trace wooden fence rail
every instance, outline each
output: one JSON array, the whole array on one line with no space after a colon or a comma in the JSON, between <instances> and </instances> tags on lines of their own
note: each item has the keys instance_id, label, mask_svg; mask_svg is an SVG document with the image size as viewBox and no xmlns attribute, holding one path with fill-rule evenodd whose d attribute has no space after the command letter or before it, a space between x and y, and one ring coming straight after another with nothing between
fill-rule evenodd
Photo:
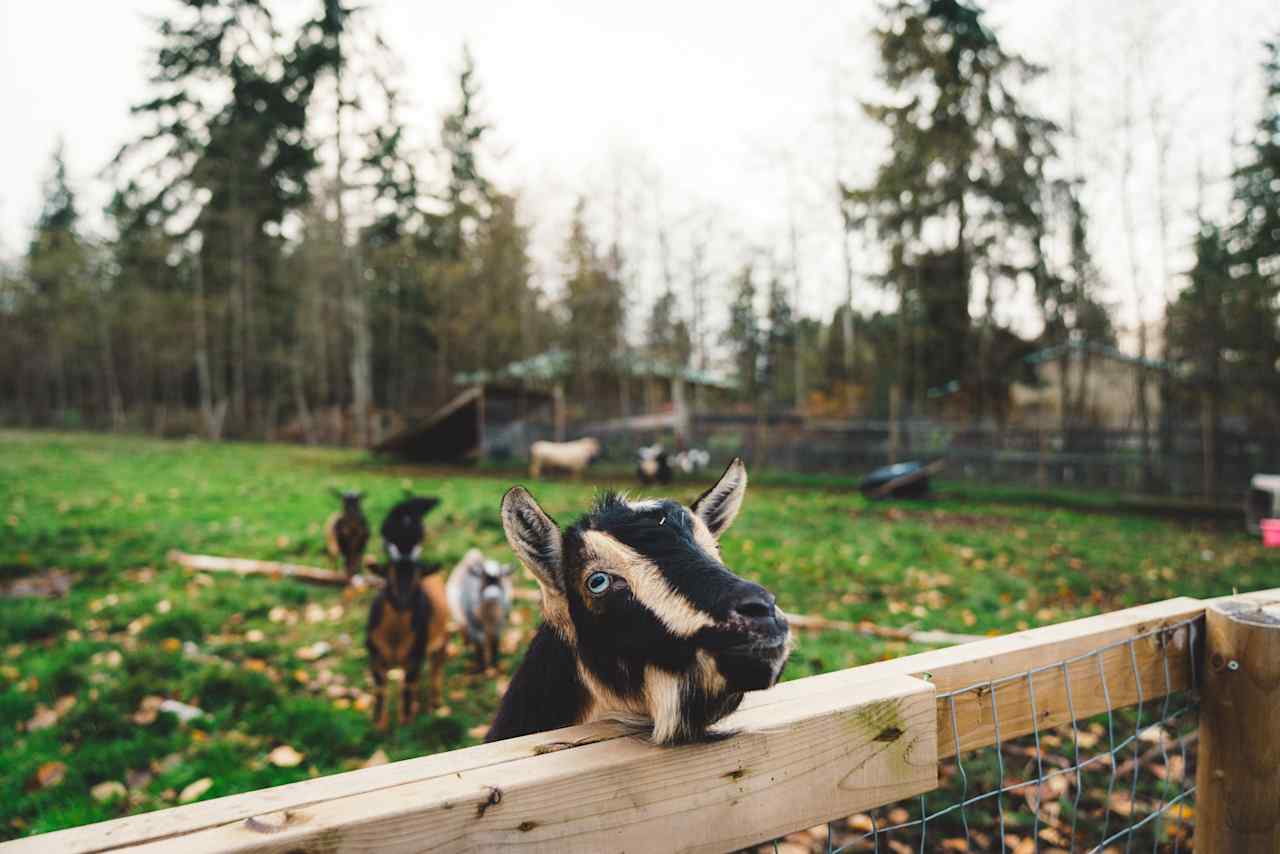
<instances>
[{"instance_id":1,"label":"wooden fence rail","mask_svg":"<svg viewBox=\"0 0 1280 854\"><path fill-rule=\"evenodd\" d=\"M1135 703L1149 702L1192 685L1190 645L1195 642L1209 601L1180 598L793 681L749 697L725 725L738 734L715 743L674 748L657 748L617 725L603 721L60 831L0 845L2 852L165 852L454 852L512 850L533 852L660 851L727 851L934 789L940 759ZM1280 600L1279 590L1244 596L1257 602Z\"/></svg>"}]
</instances>

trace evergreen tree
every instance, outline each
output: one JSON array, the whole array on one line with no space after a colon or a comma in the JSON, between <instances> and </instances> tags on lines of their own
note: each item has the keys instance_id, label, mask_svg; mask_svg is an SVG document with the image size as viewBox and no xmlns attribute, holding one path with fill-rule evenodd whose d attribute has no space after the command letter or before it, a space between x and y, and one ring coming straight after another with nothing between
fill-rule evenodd
<instances>
[{"instance_id":1,"label":"evergreen tree","mask_svg":"<svg viewBox=\"0 0 1280 854\"><path fill-rule=\"evenodd\" d=\"M680 315L677 298L671 290L665 290L655 301L648 320L646 334L648 354L655 360L676 367L688 366L692 357L693 347L692 336L688 325Z\"/></svg>"},{"instance_id":2,"label":"evergreen tree","mask_svg":"<svg viewBox=\"0 0 1280 854\"><path fill-rule=\"evenodd\" d=\"M79 232L80 217L74 192L69 183L63 142L59 141L52 155L48 178L44 184L44 199L25 258L25 271L30 290L26 305L26 336L31 344L20 363L25 365L33 408L45 417L75 417L85 401L78 399L76 375L84 363L74 357L84 338L83 319L87 312L89 251Z\"/></svg>"},{"instance_id":3,"label":"evergreen tree","mask_svg":"<svg viewBox=\"0 0 1280 854\"><path fill-rule=\"evenodd\" d=\"M891 157L880 166L870 187L847 191L851 227L874 227L884 242L889 263L885 279L899 291L904 307L915 306L901 351L914 353L914 397L920 401L924 390L962 376L975 384L982 407L982 391L1000 380L992 356L995 292L1025 272L1036 273L1036 237L1042 233L1043 165L1053 154L1051 123L1022 108L1018 91L1042 70L1003 49L994 33L983 24L981 8L959 0L901 0L886 7L886 21L877 31L881 61L880 79L895 98L887 102L863 105L866 112L892 134ZM969 312L972 291L979 278L987 283L985 316L975 339Z\"/></svg>"},{"instance_id":4,"label":"evergreen tree","mask_svg":"<svg viewBox=\"0 0 1280 854\"><path fill-rule=\"evenodd\" d=\"M787 289L779 277L775 274L770 280L768 288L767 330L765 336L764 355L765 367L763 372L765 387L769 402L774 406L789 403L793 406L801 404L795 398L794 374L796 367L797 328L792 305L788 298Z\"/></svg>"},{"instance_id":5,"label":"evergreen tree","mask_svg":"<svg viewBox=\"0 0 1280 854\"><path fill-rule=\"evenodd\" d=\"M618 375L624 338L624 298L622 284L612 273L612 265L599 252L587 231L585 202L580 199L575 207L563 256L566 275L563 305L566 317L561 344L570 357L575 377L575 391L582 400L603 400L610 378Z\"/></svg>"},{"instance_id":6,"label":"evergreen tree","mask_svg":"<svg viewBox=\"0 0 1280 854\"><path fill-rule=\"evenodd\" d=\"M477 103L479 89L474 60L469 48L464 47L462 65L458 78L458 99L454 110L444 118L440 140L448 164L448 179L443 200L447 209L440 227L439 248L446 257L457 259L462 255L467 241L489 213L492 189L490 183L480 172L479 163L482 144L489 127L478 114Z\"/></svg>"},{"instance_id":7,"label":"evergreen tree","mask_svg":"<svg viewBox=\"0 0 1280 854\"><path fill-rule=\"evenodd\" d=\"M756 308L756 291L754 270L751 264L746 264L736 276L734 294L730 309L730 322L724 338L731 350L740 394L744 400L755 401L759 389L762 353L761 348L761 330Z\"/></svg>"},{"instance_id":8,"label":"evergreen tree","mask_svg":"<svg viewBox=\"0 0 1280 854\"><path fill-rule=\"evenodd\" d=\"M262 0L177 0L175 13L161 21L151 83L155 96L133 109L149 123L149 130L119 153L115 165L138 176L124 184L125 206L136 218L123 229L159 223L192 235L199 254L192 262L197 334L197 361L203 353L210 369L197 371L204 401L229 396L235 431L262 430L269 413L263 408L249 412L257 391L273 384L278 366L272 358L280 330L280 313L272 310L284 297L279 268L283 246L280 230L286 217L306 201L316 158L306 133L308 103L315 81L306 68L285 60L285 47Z\"/></svg>"}]
</instances>

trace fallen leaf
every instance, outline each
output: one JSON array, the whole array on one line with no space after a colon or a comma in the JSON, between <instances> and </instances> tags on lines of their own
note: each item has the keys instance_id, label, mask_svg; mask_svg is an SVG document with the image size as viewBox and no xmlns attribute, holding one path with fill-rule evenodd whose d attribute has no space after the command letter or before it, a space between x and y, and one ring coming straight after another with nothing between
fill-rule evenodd
<instances>
[{"instance_id":1,"label":"fallen leaf","mask_svg":"<svg viewBox=\"0 0 1280 854\"><path fill-rule=\"evenodd\" d=\"M266 662L264 660L256 658L250 658L245 661L244 665L246 669L255 672L264 672L267 668Z\"/></svg>"},{"instance_id":2,"label":"fallen leaf","mask_svg":"<svg viewBox=\"0 0 1280 854\"><path fill-rule=\"evenodd\" d=\"M269 762L278 767L294 767L300 764L304 760L304 755L295 750L291 745L281 745L270 752L267 757Z\"/></svg>"},{"instance_id":3,"label":"fallen leaf","mask_svg":"<svg viewBox=\"0 0 1280 854\"><path fill-rule=\"evenodd\" d=\"M1134 809L1133 802L1127 793L1121 792L1114 792L1108 800L1108 807L1114 812L1122 816L1128 816L1132 814Z\"/></svg>"},{"instance_id":4,"label":"fallen leaf","mask_svg":"<svg viewBox=\"0 0 1280 854\"><path fill-rule=\"evenodd\" d=\"M250 629L245 636L245 640L251 643L258 643L265 640L265 635L260 629Z\"/></svg>"},{"instance_id":5,"label":"fallen leaf","mask_svg":"<svg viewBox=\"0 0 1280 854\"><path fill-rule=\"evenodd\" d=\"M173 699L164 699L158 707L158 711L173 714L183 723L187 723L207 714L202 709Z\"/></svg>"},{"instance_id":6,"label":"fallen leaf","mask_svg":"<svg viewBox=\"0 0 1280 854\"><path fill-rule=\"evenodd\" d=\"M151 763L152 770L157 774L164 774L174 770L182 764L184 758L182 754L175 752Z\"/></svg>"},{"instance_id":7,"label":"fallen leaf","mask_svg":"<svg viewBox=\"0 0 1280 854\"><path fill-rule=\"evenodd\" d=\"M389 762L389 758L383 749L379 748L360 766L366 768L384 765Z\"/></svg>"},{"instance_id":8,"label":"fallen leaf","mask_svg":"<svg viewBox=\"0 0 1280 854\"><path fill-rule=\"evenodd\" d=\"M165 599L157 603L155 610L161 614L169 613L173 607L169 600Z\"/></svg>"},{"instance_id":9,"label":"fallen leaf","mask_svg":"<svg viewBox=\"0 0 1280 854\"><path fill-rule=\"evenodd\" d=\"M946 852L968 852L969 848L967 840L962 838L950 838L942 840L941 849Z\"/></svg>"},{"instance_id":10,"label":"fallen leaf","mask_svg":"<svg viewBox=\"0 0 1280 854\"><path fill-rule=\"evenodd\" d=\"M862 833L872 833L875 829L875 824L870 816L866 814L857 814L848 818L848 824L850 829Z\"/></svg>"},{"instance_id":11,"label":"fallen leaf","mask_svg":"<svg viewBox=\"0 0 1280 854\"><path fill-rule=\"evenodd\" d=\"M292 674L295 681L304 685L310 682L311 678L310 674L304 669L298 668Z\"/></svg>"},{"instance_id":12,"label":"fallen leaf","mask_svg":"<svg viewBox=\"0 0 1280 854\"><path fill-rule=\"evenodd\" d=\"M147 696L142 699L138 710L133 714L132 719L134 723L143 726L148 725L154 722L157 716L160 706L164 701L164 697L154 696Z\"/></svg>"},{"instance_id":13,"label":"fallen leaf","mask_svg":"<svg viewBox=\"0 0 1280 854\"><path fill-rule=\"evenodd\" d=\"M467 733L473 738L482 740L487 734L489 729L488 725L481 724L473 727Z\"/></svg>"},{"instance_id":14,"label":"fallen leaf","mask_svg":"<svg viewBox=\"0 0 1280 854\"><path fill-rule=\"evenodd\" d=\"M443 705L434 710L437 717L449 717L452 713L451 706Z\"/></svg>"},{"instance_id":15,"label":"fallen leaf","mask_svg":"<svg viewBox=\"0 0 1280 854\"><path fill-rule=\"evenodd\" d=\"M206 793L212 787L213 783L212 778L206 777L195 781L184 788L178 796L179 803L187 803L196 800Z\"/></svg>"},{"instance_id":16,"label":"fallen leaf","mask_svg":"<svg viewBox=\"0 0 1280 854\"><path fill-rule=\"evenodd\" d=\"M304 661L315 661L327 655L332 649L331 645L325 641L319 641L315 643L298 649L297 654L298 658Z\"/></svg>"},{"instance_id":17,"label":"fallen leaf","mask_svg":"<svg viewBox=\"0 0 1280 854\"><path fill-rule=\"evenodd\" d=\"M127 790L124 784L118 781L112 780L99 783L91 788L90 793L92 798L99 803L106 803L110 801L127 797Z\"/></svg>"},{"instance_id":18,"label":"fallen leaf","mask_svg":"<svg viewBox=\"0 0 1280 854\"><path fill-rule=\"evenodd\" d=\"M176 652L182 648L182 643L177 637L168 637L163 640L161 645L163 650L167 652Z\"/></svg>"},{"instance_id":19,"label":"fallen leaf","mask_svg":"<svg viewBox=\"0 0 1280 854\"><path fill-rule=\"evenodd\" d=\"M150 784L153 779L152 772L145 770L137 770L131 769L126 772L125 779L126 784L129 789L136 790L144 789Z\"/></svg>"},{"instance_id":20,"label":"fallen leaf","mask_svg":"<svg viewBox=\"0 0 1280 854\"><path fill-rule=\"evenodd\" d=\"M25 726L28 731L36 731L48 728L54 725L58 720L58 715L54 710L39 703L35 713Z\"/></svg>"},{"instance_id":21,"label":"fallen leaf","mask_svg":"<svg viewBox=\"0 0 1280 854\"><path fill-rule=\"evenodd\" d=\"M910 814L905 808L899 807L895 807L888 812L887 819L889 825L899 825L907 823L910 818Z\"/></svg>"},{"instance_id":22,"label":"fallen leaf","mask_svg":"<svg viewBox=\"0 0 1280 854\"><path fill-rule=\"evenodd\" d=\"M51 761L43 764L36 770L35 781L40 788L49 788L60 784L65 778L67 767L65 763L58 761Z\"/></svg>"},{"instance_id":23,"label":"fallen leaf","mask_svg":"<svg viewBox=\"0 0 1280 854\"><path fill-rule=\"evenodd\" d=\"M361 711L365 711L372 707L373 703L373 698L368 695L362 695L357 697L353 705L356 710Z\"/></svg>"}]
</instances>

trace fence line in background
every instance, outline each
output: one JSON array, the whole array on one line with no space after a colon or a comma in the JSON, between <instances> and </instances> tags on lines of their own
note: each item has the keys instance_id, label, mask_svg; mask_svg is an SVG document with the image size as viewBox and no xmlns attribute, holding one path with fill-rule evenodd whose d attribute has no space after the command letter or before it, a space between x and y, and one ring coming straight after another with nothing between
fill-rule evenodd
<instances>
[{"instance_id":1,"label":"fence line in background","mask_svg":"<svg viewBox=\"0 0 1280 854\"><path fill-rule=\"evenodd\" d=\"M1043 732L1100 714L1109 716L1128 706L1148 707L1197 688L1196 660L1207 602L1181 598L789 682L749 697L727 724L740 733L719 743L658 749L611 723L589 724L32 837L0 846L8 854L30 851L103 852L127 849L151 852L457 851L507 847L525 851L671 850L720 851L738 848L928 792L939 784L939 762L971 763L974 751L995 747L1001 784L989 792L966 792L954 803L935 809L920 798L921 818L909 823L920 839L947 816L976 810L979 796L1000 806L1022 780L1005 780L1002 743L1032 735L1038 750ZM1128 734L1113 735L1106 754L1114 757L1136 745ZM1164 800L1160 815L1191 797L1187 786ZM891 828L876 825L867 844L875 845ZM1280 590L1243 598L1280 602ZM1089 766L1077 756L1072 771L1082 774ZM1058 776L1041 768L1035 783Z\"/></svg>"},{"instance_id":2,"label":"fence line in background","mask_svg":"<svg viewBox=\"0 0 1280 854\"><path fill-rule=\"evenodd\" d=\"M719 457L742 455L754 465L787 471L861 474L893 460L947 458L946 477L1040 488L1060 487L1101 489L1166 496L1237 500L1244 494L1253 473L1280 470L1280 447L1269 434L1220 430L1216 435L1216 448L1210 468L1213 491L1206 495L1204 438L1198 429L1153 429L1148 435L1150 455L1144 464L1139 431L1080 427L1068 430L925 418L905 419L896 432L888 421L872 419L825 419L791 415L699 413L690 418L688 444L708 448ZM636 447L672 437L672 429L630 429L620 421L570 425L569 437L588 433L605 439L608 458L630 462ZM526 454L529 440L552 437L551 425L523 421L505 452L520 456Z\"/></svg>"}]
</instances>

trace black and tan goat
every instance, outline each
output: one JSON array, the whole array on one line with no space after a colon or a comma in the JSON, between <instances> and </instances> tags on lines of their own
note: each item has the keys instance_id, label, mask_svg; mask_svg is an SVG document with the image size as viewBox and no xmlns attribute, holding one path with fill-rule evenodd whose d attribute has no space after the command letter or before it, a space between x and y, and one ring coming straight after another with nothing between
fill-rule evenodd
<instances>
[{"instance_id":1,"label":"black and tan goat","mask_svg":"<svg viewBox=\"0 0 1280 854\"><path fill-rule=\"evenodd\" d=\"M544 619L506 693L485 740L493 741L599 719L612 718L651 725L653 741L666 744L708 739L708 728L738 707L744 692L769 688L777 681L789 654L789 627L767 589L736 576L722 562L718 540L740 510L747 484L745 465L735 458L718 482L689 507L670 500L633 502L609 493L573 526L562 531L522 486L511 489L502 500L502 521L511 547L540 584Z\"/></svg>"},{"instance_id":2,"label":"black and tan goat","mask_svg":"<svg viewBox=\"0 0 1280 854\"><path fill-rule=\"evenodd\" d=\"M640 447L637 452L637 476L642 484L646 485L659 484L670 484L672 477L672 471L670 457L661 444Z\"/></svg>"},{"instance_id":3,"label":"black and tan goat","mask_svg":"<svg viewBox=\"0 0 1280 854\"><path fill-rule=\"evenodd\" d=\"M342 502L341 510L332 514L325 523L326 548L336 568L341 561L349 580L357 577L362 571L365 551L370 535L369 525L361 506L363 492L339 491L335 489L334 493Z\"/></svg>"},{"instance_id":4,"label":"black and tan goat","mask_svg":"<svg viewBox=\"0 0 1280 854\"><path fill-rule=\"evenodd\" d=\"M366 645L375 693L374 717L380 729L389 726L389 705L386 701L388 670L401 667L404 674L400 721L405 724L417 713L419 706L418 680L425 662L429 667L427 707L432 708L440 701L443 691L443 676L448 634L448 606L438 565L429 569L420 561L424 536L423 517L439 503L437 498L414 498L403 500L389 511L381 526L387 563L374 570L385 578L385 585L371 604L366 630Z\"/></svg>"}]
</instances>

